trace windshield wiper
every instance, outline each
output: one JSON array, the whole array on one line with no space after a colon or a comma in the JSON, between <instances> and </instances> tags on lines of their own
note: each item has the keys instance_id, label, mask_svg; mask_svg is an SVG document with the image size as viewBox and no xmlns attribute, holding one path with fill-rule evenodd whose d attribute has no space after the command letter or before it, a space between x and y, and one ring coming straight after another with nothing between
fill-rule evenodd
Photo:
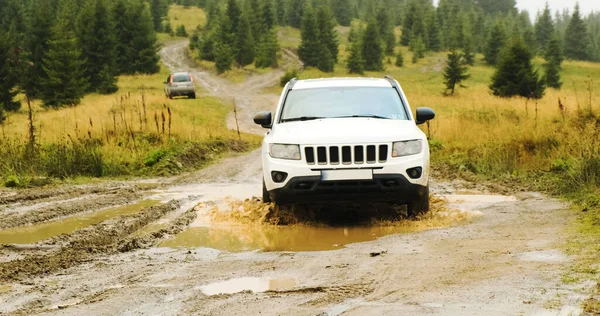
<instances>
[{"instance_id":1,"label":"windshield wiper","mask_svg":"<svg viewBox=\"0 0 600 316\"><path fill-rule=\"evenodd\" d=\"M367 114L365 115L357 115L345 116L335 117L338 118L368 118L385 119L389 119L391 118L372 114Z\"/></svg>"},{"instance_id":2,"label":"windshield wiper","mask_svg":"<svg viewBox=\"0 0 600 316\"><path fill-rule=\"evenodd\" d=\"M283 119L280 121L285 122L304 121L323 119L326 117L303 116L301 117L291 118L287 119Z\"/></svg>"}]
</instances>

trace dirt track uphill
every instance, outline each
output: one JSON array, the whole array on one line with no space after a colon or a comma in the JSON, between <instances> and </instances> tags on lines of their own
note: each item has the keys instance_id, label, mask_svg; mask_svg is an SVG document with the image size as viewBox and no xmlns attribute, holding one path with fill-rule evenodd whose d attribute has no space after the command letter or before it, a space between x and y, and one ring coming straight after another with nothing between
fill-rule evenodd
<instances>
[{"instance_id":1,"label":"dirt track uphill","mask_svg":"<svg viewBox=\"0 0 600 316\"><path fill-rule=\"evenodd\" d=\"M503 195L488 185L455 180L436 180L431 185L435 208L430 214L415 220L404 219L403 210L361 205L322 209L279 210L262 204L257 198L261 188L260 151L231 157L205 169L174 178L140 182L120 182L18 191L0 190L0 314L116 315L120 314L153 315L417 315L565 315L582 313L581 303L589 294L592 282L567 284L562 281L577 258L565 255L562 246L567 237L566 229L573 217L568 205L540 194L502 188ZM191 70L199 84L210 94L235 102L239 110L240 128L247 132L262 133L249 119L255 111L273 109L278 96L259 94L260 88L275 84L281 72L250 76L244 83L234 84L196 67L186 56L185 42L174 42L161 51L163 63L173 70Z\"/></svg>"}]
</instances>

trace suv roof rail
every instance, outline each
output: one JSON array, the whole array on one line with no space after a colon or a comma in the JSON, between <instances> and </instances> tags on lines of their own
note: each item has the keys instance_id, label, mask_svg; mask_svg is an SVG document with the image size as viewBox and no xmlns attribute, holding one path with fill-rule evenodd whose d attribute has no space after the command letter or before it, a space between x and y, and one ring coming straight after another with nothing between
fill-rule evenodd
<instances>
[{"instance_id":1,"label":"suv roof rail","mask_svg":"<svg viewBox=\"0 0 600 316\"><path fill-rule=\"evenodd\" d=\"M387 75L383 77L385 78L383 79L386 79L392 86L396 86L397 84L394 78L388 75Z\"/></svg>"},{"instance_id":2,"label":"suv roof rail","mask_svg":"<svg viewBox=\"0 0 600 316\"><path fill-rule=\"evenodd\" d=\"M392 87L399 91L401 90L399 85L397 81L392 77L388 75L384 76L384 78L390 83Z\"/></svg>"},{"instance_id":3,"label":"suv roof rail","mask_svg":"<svg viewBox=\"0 0 600 316\"><path fill-rule=\"evenodd\" d=\"M290 79L288 87L288 90L292 90L293 86L297 83L298 79L295 77L291 79Z\"/></svg>"}]
</instances>

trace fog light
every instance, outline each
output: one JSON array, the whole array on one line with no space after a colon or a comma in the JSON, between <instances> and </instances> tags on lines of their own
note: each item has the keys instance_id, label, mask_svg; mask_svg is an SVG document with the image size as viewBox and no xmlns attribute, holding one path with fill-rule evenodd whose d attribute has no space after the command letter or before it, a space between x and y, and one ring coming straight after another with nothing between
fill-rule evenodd
<instances>
[{"instance_id":1,"label":"fog light","mask_svg":"<svg viewBox=\"0 0 600 316\"><path fill-rule=\"evenodd\" d=\"M274 171L271 173L273 181L276 183L281 183L285 181L288 175L287 173L283 172Z\"/></svg>"},{"instance_id":2,"label":"fog light","mask_svg":"<svg viewBox=\"0 0 600 316\"><path fill-rule=\"evenodd\" d=\"M422 168L420 167L415 167L417 168L412 168L407 170L407 172L408 176L412 179L417 179L421 177L422 175Z\"/></svg>"}]
</instances>

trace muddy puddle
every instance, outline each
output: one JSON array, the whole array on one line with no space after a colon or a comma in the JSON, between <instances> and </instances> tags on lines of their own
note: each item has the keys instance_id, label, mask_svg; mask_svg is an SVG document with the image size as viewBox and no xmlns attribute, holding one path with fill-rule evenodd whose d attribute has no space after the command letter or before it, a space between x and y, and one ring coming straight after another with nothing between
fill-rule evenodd
<instances>
[{"instance_id":1,"label":"muddy puddle","mask_svg":"<svg viewBox=\"0 0 600 316\"><path fill-rule=\"evenodd\" d=\"M272 291L285 291L293 289L296 285L295 279L290 278L274 279L251 277L245 277L243 278L237 278L215 283L213 283L197 288L204 294L208 296L223 294L232 294L247 291L258 293Z\"/></svg>"},{"instance_id":2,"label":"muddy puddle","mask_svg":"<svg viewBox=\"0 0 600 316\"><path fill-rule=\"evenodd\" d=\"M448 200L433 197L431 212L417 219L407 219L400 210L388 208L384 210L370 206L363 206L359 209L303 209L292 211L274 211L271 206L266 205L257 200L228 200L211 208L198 207L198 218L186 230L161 243L160 247L181 248L190 248L205 247L236 252L257 250L266 251L320 251L340 249L350 244L372 241L388 235L412 233L431 229L458 225L482 214L478 212L461 210L463 208L450 209ZM475 198L468 199L464 196L451 202L454 207L469 203L465 209L475 208ZM502 201L498 198L490 203L498 203ZM480 198L487 199L487 195Z\"/></svg>"},{"instance_id":3,"label":"muddy puddle","mask_svg":"<svg viewBox=\"0 0 600 316\"><path fill-rule=\"evenodd\" d=\"M65 218L53 221L28 226L11 228L0 231L0 244L30 244L45 240L58 235L71 233L76 230L84 228L119 216L137 213L146 207L160 204L160 201L154 200L144 200L136 203L126 205L113 208L109 208L85 214Z\"/></svg>"},{"instance_id":4,"label":"muddy puddle","mask_svg":"<svg viewBox=\"0 0 600 316\"><path fill-rule=\"evenodd\" d=\"M188 248L205 247L236 252L257 250L270 251L319 251L339 249L349 244L375 240L386 235L415 232L421 230L417 227L403 226L377 227L317 227L300 225L282 226L260 225L216 225L211 227L191 227L176 236L161 243L161 247L182 248Z\"/></svg>"}]
</instances>

